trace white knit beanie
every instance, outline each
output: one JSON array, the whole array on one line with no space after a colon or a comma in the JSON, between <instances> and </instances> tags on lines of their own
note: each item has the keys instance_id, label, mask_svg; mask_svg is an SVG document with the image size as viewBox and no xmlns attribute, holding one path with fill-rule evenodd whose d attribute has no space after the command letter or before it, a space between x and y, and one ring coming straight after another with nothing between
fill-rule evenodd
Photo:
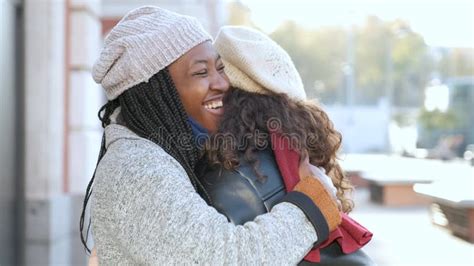
<instances>
[{"instance_id":1,"label":"white knit beanie","mask_svg":"<svg viewBox=\"0 0 474 266\"><path fill-rule=\"evenodd\" d=\"M251 92L265 94L269 91L280 93L285 93L291 97L298 100L302 100L306 99L306 95L302 81L300 76L290 57L284 49L266 35L256 30L247 27L237 26L224 26L220 30L215 40L214 45L220 55L225 66L225 71L230 80L232 86Z\"/></svg>"},{"instance_id":2,"label":"white knit beanie","mask_svg":"<svg viewBox=\"0 0 474 266\"><path fill-rule=\"evenodd\" d=\"M133 10L126 14L112 30L105 39L104 46L99 58L95 63L92 70L92 74L95 81L104 87L108 100L116 99L121 93L137 84L148 81L154 75L172 63L195 46L208 40L212 40L211 36L206 32L196 18L182 15L161 8L150 6L145 6Z\"/></svg>"}]
</instances>

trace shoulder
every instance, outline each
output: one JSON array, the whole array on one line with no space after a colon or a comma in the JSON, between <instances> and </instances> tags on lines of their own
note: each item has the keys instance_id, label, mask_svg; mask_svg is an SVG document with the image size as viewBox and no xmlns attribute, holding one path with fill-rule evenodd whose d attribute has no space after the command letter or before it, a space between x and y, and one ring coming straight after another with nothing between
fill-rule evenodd
<instances>
[{"instance_id":1,"label":"shoulder","mask_svg":"<svg viewBox=\"0 0 474 266\"><path fill-rule=\"evenodd\" d=\"M164 168L178 168L184 170L180 164L160 146L146 139L121 139L114 142L113 144L109 146L100 164L101 167L108 166L114 168L122 168L129 172L133 172L136 170L140 170L147 169L148 171L157 170Z\"/></svg>"},{"instance_id":2,"label":"shoulder","mask_svg":"<svg viewBox=\"0 0 474 266\"><path fill-rule=\"evenodd\" d=\"M114 140L108 142L107 151L97 167L94 188L96 192L104 192L104 196L112 191L116 194L122 194L129 190L133 194L133 190L142 187L158 188L165 182L175 182L179 180L185 183L185 187L189 182L189 189L193 188L184 169L179 163L160 146L149 140L133 135L126 135L113 139L109 134L106 136Z\"/></svg>"},{"instance_id":3,"label":"shoulder","mask_svg":"<svg viewBox=\"0 0 474 266\"><path fill-rule=\"evenodd\" d=\"M196 192L182 166L159 146L152 142L141 138L121 138L109 145L105 155L97 166L93 188L93 195L91 203L91 209L95 225L96 234L108 232L110 226L121 223L127 213L134 214L145 206L150 206L158 199L162 199L161 202L173 197L177 193L186 194ZM179 184L180 192L175 191L175 187Z\"/></svg>"},{"instance_id":4,"label":"shoulder","mask_svg":"<svg viewBox=\"0 0 474 266\"><path fill-rule=\"evenodd\" d=\"M184 172L184 170L178 162L160 146L148 139L139 136L127 128L119 125L111 125L106 128L106 143L107 151L100 163L99 166L109 166L113 168L125 168L130 171L138 169L142 170L147 169L148 171L159 170L162 168L176 168Z\"/></svg>"}]
</instances>

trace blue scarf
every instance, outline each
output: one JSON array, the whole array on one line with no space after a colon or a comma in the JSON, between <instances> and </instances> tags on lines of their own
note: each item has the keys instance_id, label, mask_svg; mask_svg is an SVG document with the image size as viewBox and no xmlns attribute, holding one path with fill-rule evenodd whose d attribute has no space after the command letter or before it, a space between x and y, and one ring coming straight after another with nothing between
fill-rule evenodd
<instances>
[{"instance_id":1,"label":"blue scarf","mask_svg":"<svg viewBox=\"0 0 474 266\"><path fill-rule=\"evenodd\" d=\"M198 149L202 150L204 147L204 145L209 136L209 133L207 129L206 129L200 124L197 121L190 117L188 117L188 121L191 127L194 138L195 143Z\"/></svg>"}]
</instances>

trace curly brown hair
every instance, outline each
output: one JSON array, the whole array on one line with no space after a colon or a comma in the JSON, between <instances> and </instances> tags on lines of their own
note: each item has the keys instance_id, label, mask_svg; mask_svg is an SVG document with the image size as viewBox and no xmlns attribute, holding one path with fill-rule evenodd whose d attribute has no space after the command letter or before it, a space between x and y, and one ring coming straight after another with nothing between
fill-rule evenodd
<instances>
[{"instance_id":1,"label":"curly brown hair","mask_svg":"<svg viewBox=\"0 0 474 266\"><path fill-rule=\"evenodd\" d=\"M260 181L264 182L266 177L260 175L258 168L258 160L256 154L259 150L267 148L271 145L270 133L273 132L290 137L290 146L301 154L308 154L310 163L319 167L323 167L331 178L337 190L337 196L342 204L342 211L346 213L350 212L354 205L350 197L353 187L346 177L337 161L337 153L341 145L342 137L326 114L317 103L309 101L297 101L290 98L286 94L270 92L264 95L249 92L236 88L231 88L224 98L225 111L220 124L216 133L211 136L205 147L209 164L220 165L227 169L236 169L240 164L240 157L251 163Z\"/></svg>"}]
</instances>

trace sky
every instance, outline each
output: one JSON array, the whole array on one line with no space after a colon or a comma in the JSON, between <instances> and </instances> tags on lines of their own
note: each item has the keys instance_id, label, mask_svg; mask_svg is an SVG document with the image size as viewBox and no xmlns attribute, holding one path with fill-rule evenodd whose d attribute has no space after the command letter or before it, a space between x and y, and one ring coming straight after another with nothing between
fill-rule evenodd
<instances>
[{"instance_id":1,"label":"sky","mask_svg":"<svg viewBox=\"0 0 474 266\"><path fill-rule=\"evenodd\" d=\"M469 0L369 0L240 0L252 11L252 20L267 33L272 32L281 23L286 20L293 20L302 25L313 28L328 25L339 25L362 24L367 15L375 15L384 20L394 20L398 18L408 22L413 30L422 35L428 45L438 47L474 47L474 1Z\"/></svg>"}]
</instances>

